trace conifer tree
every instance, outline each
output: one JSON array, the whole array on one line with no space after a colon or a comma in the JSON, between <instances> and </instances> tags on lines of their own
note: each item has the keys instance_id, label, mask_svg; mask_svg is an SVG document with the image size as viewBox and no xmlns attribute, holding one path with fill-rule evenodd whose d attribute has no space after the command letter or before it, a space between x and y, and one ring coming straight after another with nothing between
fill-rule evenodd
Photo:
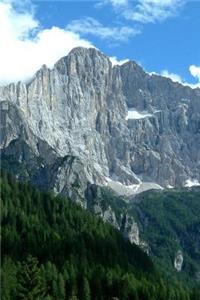
<instances>
[{"instance_id":1,"label":"conifer tree","mask_svg":"<svg viewBox=\"0 0 200 300\"><path fill-rule=\"evenodd\" d=\"M25 261L23 262L19 271L18 278L18 287L17 285L18 295L19 299L34 300L42 300L44 297L44 290L42 287L40 274L40 270L38 266L38 260L30 255L29 255Z\"/></svg>"},{"instance_id":2,"label":"conifer tree","mask_svg":"<svg viewBox=\"0 0 200 300\"><path fill-rule=\"evenodd\" d=\"M65 299L65 283L63 277L64 276L60 273L59 272L58 279L58 299L63 300Z\"/></svg>"},{"instance_id":3,"label":"conifer tree","mask_svg":"<svg viewBox=\"0 0 200 300\"><path fill-rule=\"evenodd\" d=\"M89 300L91 299L91 295L89 283L87 278L85 276L83 279L83 283L82 296L82 300Z\"/></svg>"},{"instance_id":4,"label":"conifer tree","mask_svg":"<svg viewBox=\"0 0 200 300\"><path fill-rule=\"evenodd\" d=\"M1 267L1 291L0 298L3 300L8 300L13 299L16 292L16 266L13 261L9 258L4 259L4 263Z\"/></svg>"}]
</instances>

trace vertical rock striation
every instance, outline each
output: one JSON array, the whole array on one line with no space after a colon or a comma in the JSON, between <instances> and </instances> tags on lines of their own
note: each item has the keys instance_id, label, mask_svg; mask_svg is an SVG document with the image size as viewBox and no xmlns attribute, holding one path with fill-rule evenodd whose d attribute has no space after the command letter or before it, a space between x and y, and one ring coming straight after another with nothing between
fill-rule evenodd
<instances>
[{"instance_id":1,"label":"vertical rock striation","mask_svg":"<svg viewBox=\"0 0 200 300\"><path fill-rule=\"evenodd\" d=\"M111 63L105 55L95 49L74 48L66 57L60 59L51 70L44 65L27 84L21 82L0 88L0 96L2 117L1 138L1 148L3 161L6 166L12 167L13 163L23 166L23 174L16 165L15 173L45 188L51 189L58 193L67 194L84 202L84 193L88 182L100 185L108 185L132 194L152 187L154 183L163 187L174 186L183 186L187 180L200 182L200 89L192 89L157 75L150 75L134 62L130 61L121 66L112 67Z\"/></svg>"}]
</instances>

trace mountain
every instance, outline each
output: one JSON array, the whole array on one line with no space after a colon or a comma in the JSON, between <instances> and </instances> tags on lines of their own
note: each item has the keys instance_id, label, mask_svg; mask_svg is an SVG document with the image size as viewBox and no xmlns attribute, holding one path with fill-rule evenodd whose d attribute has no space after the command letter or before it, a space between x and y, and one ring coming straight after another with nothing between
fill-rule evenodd
<instances>
[{"instance_id":1,"label":"mountain","mask_svg":"<svg viewBox=\"0 0 200 300\"><path fill-rule=\"evenodd\" d=\"M1 204L2 210L2 262L1 269L2 291L1 295L2 300L29 299L39 299L48 300L53 299L86 300L95 299L99 300L108 299L158 300L198 300L200 295L196 289L190 290L186 287L181 286L179 282L169 281L154 267L149 257L136 246L124 240L117 230L105 223L99 218L84 210L79 206L59 196L55 197L48 193L42 193L27 184L21 184L2 171L0 181L2 200Z\"/></svg>"},{"instance_id":2,"label":"mountain","mask_svg":"<svg viewBox=\"0 0 200 300\"><path fill-rule=\"evenodd\" d=\"M124 237L140 247L151 256L158 266L166 270L167 276L182 277L186 281L198 282L200 267L198 248L199 244L199 190L189 188L200 184L200 89L193 89L157 75L150 75L134 62L130 61L122 65L113 67L108 57L95 49L75 48L67 56L60 59L51 70L44 65L28 83L13 83L0 89L1 123L0 145L1 149L1 167L14 175L20 181L27 182L43 191L49 191L69 198L113 225L123 233ZM147 191L156 188L157 192ZM186 200L192 198L191 203Z\"/></svg>"},{"instance_id":3,"label":"mountain","mask_svg":"<svg viewBox=\"0 0 200 300\"><path fill-rule=\"evenodd\" d=\"M120 194L129 195L153 188L159 189L167 187L180 187L186 185L198 185L200 181L200 89L193 89L157 75L150 75L134 62L130 61L122 65L113 67L108 57L95 49L75 48L67 56L60 59L51 70L44 65L28 83L11 84L0 88L1 112L2 117L1 138L1 153L3 166L12 171L20 178L28 180L39 187L69 196L86 207L85 194L88 184L105 185L110 187Z\"/></svg>"}]
</instances>

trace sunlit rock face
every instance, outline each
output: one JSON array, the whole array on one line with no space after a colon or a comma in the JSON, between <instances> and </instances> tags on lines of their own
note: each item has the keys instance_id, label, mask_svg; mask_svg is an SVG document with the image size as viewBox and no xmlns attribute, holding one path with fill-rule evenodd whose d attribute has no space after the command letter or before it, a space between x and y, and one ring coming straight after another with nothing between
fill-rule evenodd
<instances>
[{"instance_id":1,"label":"sunlit rock face","mask_svg":"<svg viewBox=\"0 0 200 300\"><path fill-rule=\"evenodd\" d=\"M1 112L1 145L3 162L6 166L11 168L15 162L14 172L20 177L28 179L39 186L52 190L57 193L67 194L86 206L84 193L88 182L100 185L107 185L116 190L121 194L130 195L151 188L184 186L188 179L200 183L200 89L192 89L173 82L169 79L160 76L147 74L134 62L128 62L121 66L113 67L108 57L95 49L74 48L66 57L60 59L51 70L44 66L39 70L28 84L22 83L12 84L0 88ZM112 218L108 212L104 218Z\"/></svg>"},{"instance_id":2,"label":"sunlit rock face","mask_svg":"<svg viewBox=\"0 0 200 300\"><path fill-rule=\"evenodd\" d=\"M139 229L137 224L131 216L125 215L122 224L122 232L123 232L125 237L131 241L131 243L135 243L137 245L141 244L140 243L139 233Z\"/></svg>"},{"instance_id":3,"label":"sunlit rock face","mask_svg":"<svg viewBox=\"0 0 200 300\"><path fill-rule=\"evenodd\" d=\"M121 225L120 229L124 237L130 241L130 242L135 244L145 251L148 255L149 253L149 247L148 243L141 238L140 235L139 227L137 223L132 216L126 213L125 213L122 218L121 221Z\"/></svg>"}]
</instances>

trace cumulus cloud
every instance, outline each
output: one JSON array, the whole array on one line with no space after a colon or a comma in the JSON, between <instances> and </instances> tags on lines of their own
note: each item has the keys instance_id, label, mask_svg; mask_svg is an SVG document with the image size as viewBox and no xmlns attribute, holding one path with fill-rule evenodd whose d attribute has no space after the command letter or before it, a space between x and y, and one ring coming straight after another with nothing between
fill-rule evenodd
<instances>
[{"instance_id":1,"label":"cumulus cloud","mask_svg":"<svg viewBox=\"0 0 200 300\"><path fill-rule=\"evenodd\" d=\"M200 66L191 65L189 68L191 75L196 78L199 82L200 84Z\"/></svg>"},{"instance_id":2,"label":"cumulus cloud","mask_svg":"<svg viewBox=\"0 0 200 300\"><path fill-rule=\"evenodd\" d=\"M6 84L11 82L15 82L19 80L26 80L32 77L37 70L44 64L51 68L58 59L68 54L74 47L81 46L88 48L95 46L86 39L81 38L80 34L84 34L83 30L90 31L90 34L97 32L99 37L103 39L110 39L114 38L122 41L137 33L134 29L127 27L116 27L112 28L106 27L97 21L91 18L85 18L82 31L77 21L72 22L65 30L55 26L49 29L41 28L39 21L35 18L34 13L30 6L28 10L23 4L29 1L21 2L17 1L18 4L23 3L22 5L15 7L16 0L0 0L0 84ZM183 81L179 75L170 72L166 70L162 71L161 74L185 85L189 85L194 88L200 87L200 66L191 65L189 68L190 74L199 81L195 84L189 84ZM114 56L110 58L113 65L120 65L128 61L129 59L119 60ZM127 5L128 0L112 0L113 5ZM167 3L175 0L162 0ZM93 28L89 30L89 23ZM157 0L150 0L155 2L161 2Z\"/></svg>"},{"instance_id":3,"label":"cumulus cloud","mask_svg":"<svg viewBox=\"0 0 200 300\"><path fill-rule=\"evenodd\" d=\"M67 27L67 29L80 34L83 35L91 35L99 37L99 38L117 42L118 41L127 41L130 37L135 36L135 35L140 33L141 32L137 29L130 27L126 26L116 27L111 27L105 26L95 19L90 17L87 17L83 19L73 20Z\"/></svg>"},{"instance_id":4,"label":"cumulus cloud","mask_svg":"<svg viewBox=\"0 0 200 300\"><path fill-rule=\"evenodd\" d=\"M12 81L25 80L29 78L40 68L42 64L47 64L48 67L52 67L55 62L61 57L68 54L71 49L78 46L89 47L93 46L90 42L84 39L80 38L79 34L66 30L57 27L53 27L49 29L41 29L38 21L34 16L32 10L16 9L13 1L7 1L0 1L0 80L0 84L5 84Z\"/></svg>"},{"instance_id":5,"label":"cumulus cloud","mask_svg":"<svg viewBox=\"0 0 200 300\"><path fill-rule=\"evenodd\" d=\"M180 8L184 5L185 1L186 0L139 0L134 4L129 0L126 1L108 0L115 10L120 12L121 15L127 19L141 23L153 23L164 20L175 15L176 15Z\"/></svg>"},{"instance_id":6,"label":"cumulus cloud","mask_svg":"<svg viewBox=\"0 0 200 300\"><path fill-rule=\"evenodd\" d=\"M80 36L84 34L77 21L72 22L65 30L55 26L49 29L41 28L39 21L35 18L34 11L29 0L22 1L10 0L0 0L0 84L2 85L21 80L24 81L31 78L38 69L44 64L51 68L57 60L66 55L75 47L81 46L87 48L95 46L92 43ZM129 37L137 33L134 29L128 27L114 28L105 27L97 21L91 18L87 18L82 24L83 27L88 33L95 34L101 38L113 40L124 41ZM125 63L127 60L118 61L116 57L111 57L111 61L113 65ZM93 27L89 30L89 26Z\"/></svg>"}]
</instances>

